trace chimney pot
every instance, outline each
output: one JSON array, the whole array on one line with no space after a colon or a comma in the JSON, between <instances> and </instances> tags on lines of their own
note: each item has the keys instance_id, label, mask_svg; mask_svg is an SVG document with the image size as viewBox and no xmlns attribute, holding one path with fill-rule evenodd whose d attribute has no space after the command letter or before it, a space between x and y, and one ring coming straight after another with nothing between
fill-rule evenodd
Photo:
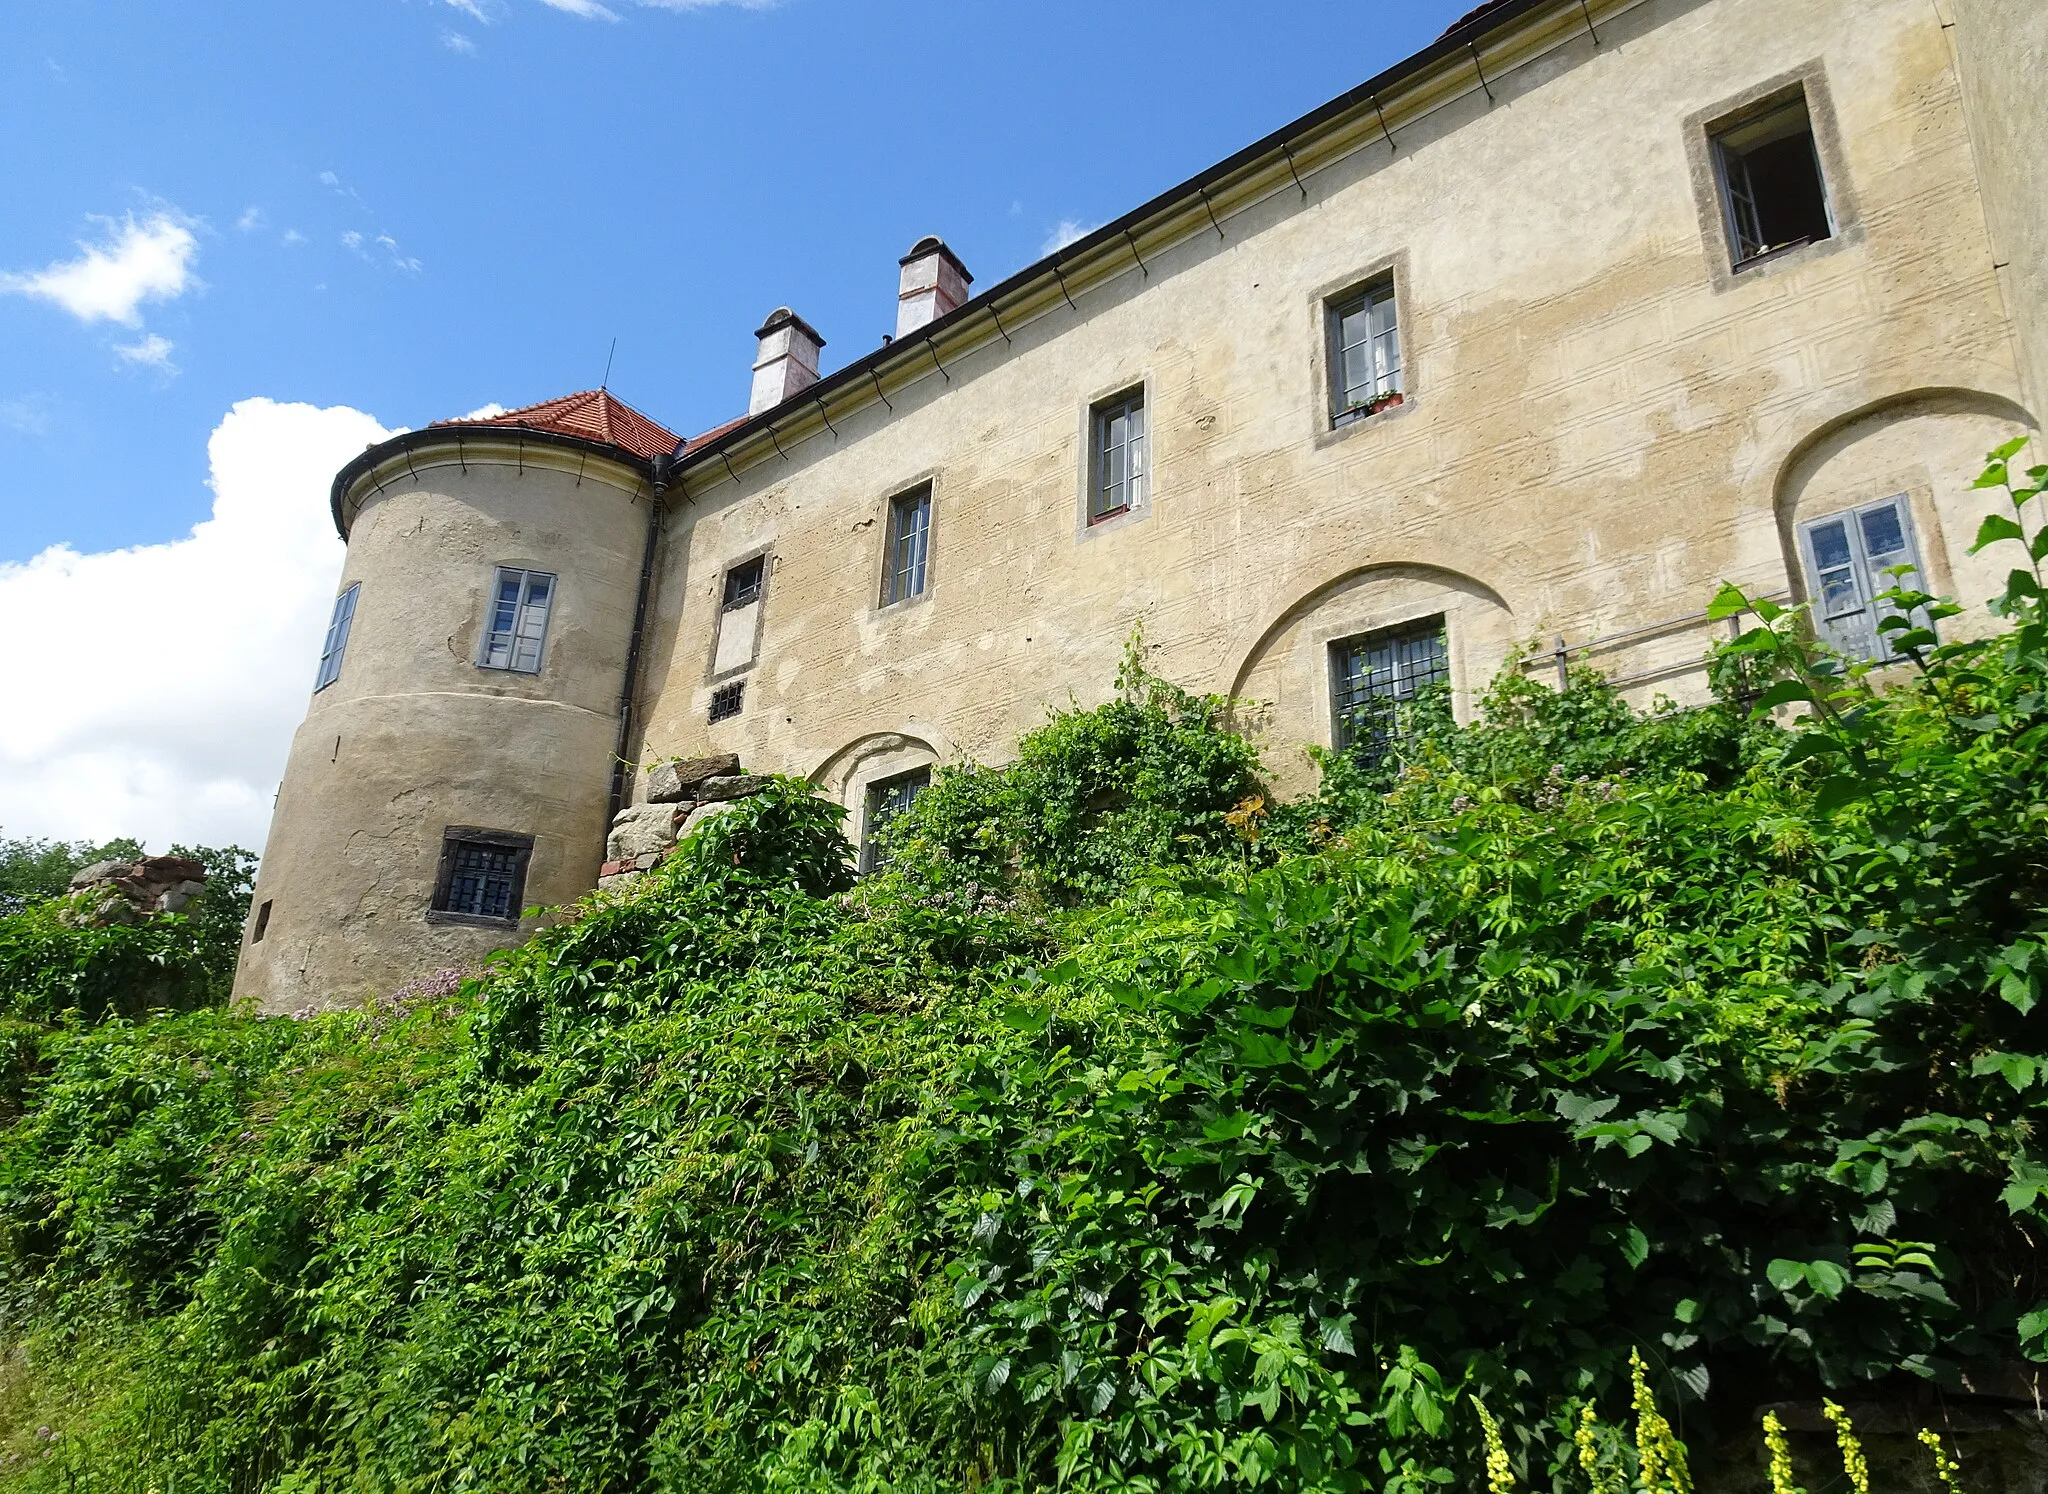
<instances>
[{"instance_id":1,"label":"chimney pot","mask_svg":"<svg viewBox=\"0 0 2048 1494\"><path fill-rule=\"evenodd\" d=\"M899 262L901 269L896 337L903 337L949 314L967 301L973 277L955 254L937 236L927 236L919 240Z\"/></svg>"},{"instance_id":2,"label":"chimney pot","mask_svg":"<svg viewBox=\"0 0 2048 1494\"><path fill-rule=\"evenodd\" d=\"M819 380L818 355L825 343L816 330L786 306L772 310L756 333L760 347L753 369L753 380L749 406L750 417L774 408Z\"/></svg>"}]
</instances>

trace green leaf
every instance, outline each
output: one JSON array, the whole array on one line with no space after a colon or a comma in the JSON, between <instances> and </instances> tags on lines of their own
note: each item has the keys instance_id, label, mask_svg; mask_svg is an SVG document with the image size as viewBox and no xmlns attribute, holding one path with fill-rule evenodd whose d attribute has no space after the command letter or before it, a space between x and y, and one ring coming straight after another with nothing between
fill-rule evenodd
<instances>
[{"instance_id":1,"label":"green leaf","mask_svg":"<svg viewBox=\"0 0 2048 1494\"><path fill-rule=\"evenodd\" d=\"M1708 621L1722 621L1751 610L1750 600L1742 589L1725 581L1710 603L1707 612Z\"/></svg>"},{"instance_id":2,"label":"green leaf","mask_svg":"<svg viewBox=\"0 0 2048 1494\"><path fill-rule=\"evenodd\" d=\"M1968 552L1974 554L1995 543L2008 540L2018 540L2024 542L2026 537L2023 528L2014 520L1998 514L1989 514L1981 521L1975 540Z\"/></svg>"},{"instance_id":3,"label":"green leaf","mask_svg":"<svg viewBox=\"0 0 2048 1494\"><path fill-rule=\"evenodd\" d=\"M1772 1286L1781 1292L1788 1292L1807 1281L1806 1265L1789 1259L1781 1258L1770 1261L1766 1268L1766 1276Z\"/></svg>"},{"instance_id":4,"label":"green leaf","mask_svg":"<svg viewBox=\"0 0 2048 1494\"><path fill-rule=\"evenodd\" d=\"M1817 698L1809 686L1799 680L1783 680L1769 687L1754 702L1752 716L1765 716L1779 706L1799 702L1816 702Z\"/></svg>"},{"instance_id":5,"label":"green leaf","mask_svg":"<svg viewBox=\"0 0 2048 1494\"><path fill-rule=\"evenodd\" d=\"M2027 445L2031 438L2027 434L2012 438L1987 454L1987 463L2002 463L2007 462Z\"/></svg>"},{"instance_id":6,"label":"green leaf","mask_svg":"<svg viewBox=\"0 0 2048 1494\"><path fill-rule=\"evenodd\" d=\"M1806 1279L1821 1296L1831 1299L1839 1297L1850 1281L1848 1272L1833 1261L1817 1260L1805 1264Z\"/></svg>"}]
</instances>

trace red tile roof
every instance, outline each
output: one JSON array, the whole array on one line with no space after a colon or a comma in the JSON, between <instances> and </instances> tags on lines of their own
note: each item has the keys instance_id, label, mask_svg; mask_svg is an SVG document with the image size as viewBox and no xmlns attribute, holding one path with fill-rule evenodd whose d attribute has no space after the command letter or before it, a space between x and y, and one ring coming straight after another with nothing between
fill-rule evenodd
<instances>
[{"instance_id":1,"label":"red tile roof","mask_svg":"<svg viewBox=\"0 0 2048 1494\"><path fill-rule=\"evenodd\" d=\"M602 389L581 392L488 417L455 419L434 422L434 426L493 427L517 427L550 432L612 445L644 460L673 453L680 442L675 435Z\"/></svg>"},{"instance_id":2,"label":"red tile roof","mask_svg":"<svg viewBox=\"0 0 2048 1494\"><path fill-rule=\"evenodd\" d=\"M1447 37L1469 23L1506 4L1508 0L1484 0L1484 2L1457 18L1442 34Z\"/></svg>"}]
</instances>

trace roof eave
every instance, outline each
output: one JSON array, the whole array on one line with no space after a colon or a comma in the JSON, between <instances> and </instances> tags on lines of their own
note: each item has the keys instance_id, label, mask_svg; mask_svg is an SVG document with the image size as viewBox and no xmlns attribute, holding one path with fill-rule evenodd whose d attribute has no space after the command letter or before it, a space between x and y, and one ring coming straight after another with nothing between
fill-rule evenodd
<instances>
[{"instance_id":1,"label":"roof eave","mask_svg":"<svg viewBox=\"0 0 2048 1494\"><path fill-rule=\"evenodd\" d=\"M603 457L633 471L652 482L653 462L614 444L521 425L445 423L406 432L367 448L337 472L330 489L330 511L338 533L346 543L350 529L343 516L345 500L361 481L387 460L433 446L453 444L460 450L465 438L511 440L518 444L578 451Z\"/></svg>"}]
</instances>

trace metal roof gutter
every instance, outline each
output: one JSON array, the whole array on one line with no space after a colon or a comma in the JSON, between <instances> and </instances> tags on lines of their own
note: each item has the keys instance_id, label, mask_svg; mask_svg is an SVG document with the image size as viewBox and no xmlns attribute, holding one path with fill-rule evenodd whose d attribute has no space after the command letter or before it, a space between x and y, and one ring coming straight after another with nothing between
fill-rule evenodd
<instances>
[{"instance_id":1,"label":"metal roof gutter","mask_svg":"<svg viewBox=\"0 0 2048 1494\"><path fill-rule=\"evenodd\" d=\"M775 416L818 403L843 389L878 376L885 368L937 358L932 345L941 334L961 326L1021 291L1061 279L1060 270L1121 239L1128 241L1147 222L1207 197L1204 189L1257 165L1284 158L1291 162L1290 143L1367 105L1377 107L1379 95L1454 57L1470 56L1482 86L1486 76L1478 69L1477 42L1538 9L1569 9L1576 0L1509 0L1449 31L1431 45L1070 244L1015 273L909 337L888 342L772 408L681 454L677 478L773 426Z\"/></svg>"},{"instance_id":2,"label":"metal roof gutter","mask_svg":"<svg viewBox=\"0 0 2048 1494\"><path fill-rule=\"evenodd\" d=\"M351 490L368 474L386 461L424 449L454 443L459 450L465 440L497 440L526 446L549 447L597 455L636 472L651 483L654 475L654 463L610 443L521 425L468 425L450 423L432 425L402 434L369 447L337 472L330 489L330 510L338 533L345 542L349 531L344 519L344 502Z\"/></svg>"}]
</instances>

